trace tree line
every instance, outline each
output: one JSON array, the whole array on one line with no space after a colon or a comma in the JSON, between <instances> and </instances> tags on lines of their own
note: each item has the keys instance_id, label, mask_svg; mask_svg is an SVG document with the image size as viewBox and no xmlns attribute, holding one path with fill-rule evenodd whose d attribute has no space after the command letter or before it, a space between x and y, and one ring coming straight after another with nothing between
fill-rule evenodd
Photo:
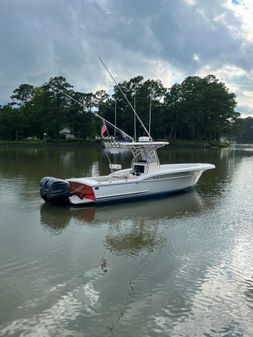
<instances>
[{"instance_id":1,"label":"tree line","mask_svg":"<svg viewBox=\"0 0 253 337\"><path fill-rule=\"evenodd\" d=\"M221 136L230 136L236 133L240 125L240 113L236 112L236 97L234 93L229 92L228 88L212 74L202 78L197 76L189 76L181 83L174 84L169 88L165 88L160 80L144 80L143 76L137 76L114 87L112 96L102 89L93 93L82 93L74 90L72 85L67 82L65 78L61 76L52 78L46 83L37 87L27 84L22 84L14 90L9 103L0 107L0 139L11 140L20 140L32 137L39 139L58 139L60 130L67 127L79 139L91 139L100 134L100 121L91 113L95 111L114 124L116 115L116 125L130 135L134 135L134 113L120 91L122 90L148 129L150 112L152 117L151 132L154 139L170 139L219 140ZM136 122L136 136L143 136L143 128Z\"/></svg>"}]
</instances>

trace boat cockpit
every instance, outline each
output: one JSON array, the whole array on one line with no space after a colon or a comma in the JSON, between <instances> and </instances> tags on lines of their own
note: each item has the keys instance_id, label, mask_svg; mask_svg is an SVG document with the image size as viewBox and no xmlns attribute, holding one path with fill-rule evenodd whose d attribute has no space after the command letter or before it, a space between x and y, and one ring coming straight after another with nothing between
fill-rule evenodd
<instances>
[{"instance_id":1,"label":"boat cockpit","mask_svg":"<svg viewBox=\"0 0 253 337\"><path fill-rule=\"evenodd\" d=\"M135 163L133 165L133 170L132 168L131 174L134 175L138 176L144 173L145 173L147 164L146 161L141 162Z\"/></svg>"}]
</instances>

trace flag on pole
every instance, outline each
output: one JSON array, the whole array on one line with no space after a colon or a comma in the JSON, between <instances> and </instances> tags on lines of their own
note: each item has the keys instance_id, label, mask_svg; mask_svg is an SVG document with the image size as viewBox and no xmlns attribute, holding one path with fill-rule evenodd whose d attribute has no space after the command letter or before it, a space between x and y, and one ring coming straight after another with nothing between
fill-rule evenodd
<instances>
[{"instance_id":1,"label":"flag on pole","mask_svg":"<svg viewBox=\"0 0 253 337\"><path fill-rule=\"evenodd\" d=\"M103 123L101 129L101 139L105 138L104 137L104 133L107 131L107 127L105 122L103 119Z\"/></svg>"}]
</instances>

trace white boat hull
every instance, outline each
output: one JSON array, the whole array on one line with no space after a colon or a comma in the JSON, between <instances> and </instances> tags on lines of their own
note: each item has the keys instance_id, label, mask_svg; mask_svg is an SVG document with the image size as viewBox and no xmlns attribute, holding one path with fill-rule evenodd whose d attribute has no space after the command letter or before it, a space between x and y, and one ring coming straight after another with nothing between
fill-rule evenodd
<instances>
[{"instance_id":1,"label":"white boat hull","mask_svg":"<svg viewBox=\"0 0 253 337\"><path fill-rule=\"evenodd\" d=\"M78 186L77 189L83 186L89 189L89 196L85 195L81 196L75 193L68 198L70 204L75 205L113 202L141 198L146 198L173 193L187 189L194 186L198 181L200 177L205 170L213 169L215 165L207 164L170 164L168 165L161 165L161 168L159 172L138 176L140 177L131 176L130 169L119 171L109 176L88 178L76 178L68 179L70 185Z\"/></svg>"}]
</instances>

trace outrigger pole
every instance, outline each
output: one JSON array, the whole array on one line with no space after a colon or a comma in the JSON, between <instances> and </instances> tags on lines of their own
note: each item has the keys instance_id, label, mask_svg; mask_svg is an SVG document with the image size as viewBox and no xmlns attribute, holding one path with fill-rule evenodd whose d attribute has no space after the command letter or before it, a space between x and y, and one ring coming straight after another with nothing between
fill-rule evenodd
<instances>
[{"instance_id":1,"label":"outrigger pole","mask_svg":"<svg viewBox=\"0 0 253 337\"><path fill-rule=\"evenodd\" d=\"M128 99L124 92L122 90L119 85L114 78L112 74L106 66L101 58L99 56L99 59L102 64L107 71L110 76L114 82L129 105L137 118L140 123L148 136L151 141L152 139L152 138L149 131L146 128L136 111L129 100Z\"/></svg>"},{"instance_id":2,"label":"outrigger pole","mask_svg":"<svg viewBox=\"0 0 253 337\"><path fill-rule=\"evenodd\" d=\"M107 120L103 117L101 116L97 113L93 111L93 112L90 113L92 114L104 122L109 125L113 128L120 132L123 136L129 138L133 143L134 139L132 137L122 130ZM82 103L74 98L70 95L68 94L64 91L53 85L51 86L63 94L67 97L71 99L71 100L75 102L84 108L86 108L86 106Z\"/></svg>"}]
</instances>

